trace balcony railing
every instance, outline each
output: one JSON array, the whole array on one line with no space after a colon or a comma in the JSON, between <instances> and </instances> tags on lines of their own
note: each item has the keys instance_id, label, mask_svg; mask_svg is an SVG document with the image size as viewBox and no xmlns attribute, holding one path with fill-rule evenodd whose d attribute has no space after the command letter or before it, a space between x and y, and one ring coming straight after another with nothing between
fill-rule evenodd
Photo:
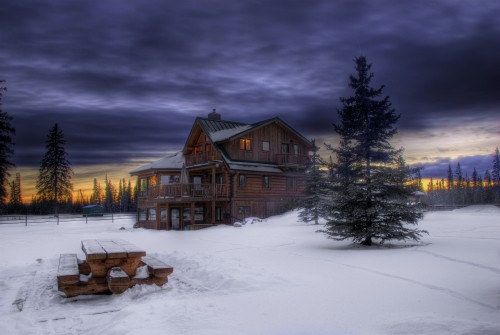
<instances>
[{"instance_id":1,"label":"balcony railing","mask_svg":"<svg viewBox=\"0 0 500 335\"><path fill-rule=\"evenodd\" d=\"M197 152L199 153L194 153L186 156L186 165L189 166L206 163L210 161L217 160L221 160L221 154L218 152Z\"/></svg>"},{"instance_id":2,"label":"balcony railing","mask_svg":"<svg viewBox=\"0 0 500 335\"><path fill-rule=\"evenodd\" d=\"M308 163L309 157L306 155L301 155L281 154L277 154L276 157L276 164L281 165L305 165Z\"/></svg>"},{"instance_id":3,"label":"balcony railing","mask_svg":"<svg viewBox=\"0 0 500 335\"><path fill-rule=\"evenodd\" d=\"M170 199L189 198L197 198L211 200L215 194L215 199L222 198L228 198L229 192L229 188L227 184L218 184L214 185L210 184L172 184L170 185L165 185L151 186L147 192L141 192L140 196L143 198L157 199L158 198Z\"/></svg>"}]
</instances>

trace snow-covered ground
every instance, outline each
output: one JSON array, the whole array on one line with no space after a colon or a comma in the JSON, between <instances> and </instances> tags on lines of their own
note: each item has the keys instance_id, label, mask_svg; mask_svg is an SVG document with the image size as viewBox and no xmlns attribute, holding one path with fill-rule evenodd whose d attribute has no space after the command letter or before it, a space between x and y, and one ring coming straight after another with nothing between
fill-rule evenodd
<instances>
[{"instance_id":1,"label":"snow-covered ground","mask_svg":"<svg viewBox=\"0 0 500 335\"><path fill-rule=\"evenodd\" d=\"M133 221L98 222L40 223L26 227L22 224L0 224L0 334L278 334L282 335L309 334L500 334L500 209L492 206L475 206L449 212L428 212L419 227L431 232L418 245L401 243L377 247L357 247L347 242L336 242L315 231L321 227L297 222L297 211L239 227L221 226L193 232L163 231L132 229ZM83 258L79 241L89 238L122 238L135 244L174 267L169 283L162 288L151 286L137 286L120 295L87 296L68 299L59 295L55 286L59 253L78 253ZM13 302L19 299L25 300L21 312Z\"/></svg>"}]
</instances>

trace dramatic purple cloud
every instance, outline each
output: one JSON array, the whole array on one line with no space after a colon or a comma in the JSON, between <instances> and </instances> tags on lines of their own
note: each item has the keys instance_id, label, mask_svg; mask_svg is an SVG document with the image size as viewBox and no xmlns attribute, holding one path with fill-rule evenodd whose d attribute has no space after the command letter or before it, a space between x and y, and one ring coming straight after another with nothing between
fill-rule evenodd
<instances>
[{"instance_id":1,"label":"dramatic purple cloud","mask_svg":"<svg viewBox=\"0 0 500 335\"><path fill-rule=\"evenodd\" d=\"M66 1L8 0L2 2L0 17L0 78L7 80L8 91L4 99L4 109L15 118L13 123L17 130L15 163L20 167L37 168L42 155L45 136L53 123L58 122L64 131L71 160L76 165L125 164L158 156L181 147L195 117L204 116L215 107L227 119L252 122L277 115L308 137L327 139L333 135L331 124L337 120L338 97L351 94L347 86L348 77L353 71L353 58L363 53L373 65L376 85L386 85L385 91L402 117L399 126L404 145L414 162L426 159L409 151L415 143L404 143L404 135L437 136L467 126L470 134L480 134L485 139L473 149L467 148L467 155L482 156L499 145L500 71L500 3L494 0L472 1L315 1L192 1L116 1ZM437 140L434 146L426 144L434 160L426 163L428 171L440 172L435 168L461 155L459 147L445 157L437 154L439 144ZM477 159L478 169L485 170L485 161Z\"/></svg>"}]
</instances>

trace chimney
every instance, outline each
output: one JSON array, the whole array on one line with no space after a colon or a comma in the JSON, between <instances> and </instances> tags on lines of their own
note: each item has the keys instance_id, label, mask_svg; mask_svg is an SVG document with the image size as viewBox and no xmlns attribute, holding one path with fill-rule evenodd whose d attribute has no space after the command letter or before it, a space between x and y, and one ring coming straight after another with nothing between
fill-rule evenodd
<instances>
[{"instance_id":1,"label":"chimney","mask_svg":"<svg viewBox=\"0 0 500 335\"><path fill-rule=\"evenodd\" d=\"M215 109L214 108L212 112L208 114L208 119L211 120L220 121L221 119L221 114L217 113Z\"/></svg>"}]
</instances>

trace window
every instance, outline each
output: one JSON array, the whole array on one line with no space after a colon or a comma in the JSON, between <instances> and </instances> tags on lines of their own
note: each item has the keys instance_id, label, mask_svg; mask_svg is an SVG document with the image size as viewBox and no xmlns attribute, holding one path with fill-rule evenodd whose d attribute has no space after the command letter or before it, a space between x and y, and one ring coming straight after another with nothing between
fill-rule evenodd
<instances>
[{"instance_id":1,"label":"window","mask_svg":"<svg viewBox=\"0 0 500 335\"><path fill-rule=\"evenodd\" d=\"M299 154L299 146L298 144L294 144L294 152L295 156L298 156Z\"/></svg>"},{"instance_id":2,"label":"window","mask_svg":"<svg viewBox=\"0 0 500 335\"><path fill-rule=\"evenodd\" d=\"M191 209L188 207L184 207L183 212L183 218L184 222L188 222L191 221Z\"/></svg>"},{"instance_id":3,"label":"window","mask_svg":"<svg viewBox=\"0 0 500 335\"><path fill-rule=\"evenodd\" d=\"M246 179L245 175L239 175L239 185L240 187L244 187L246 184Z\"/></svg>"},{"instance_id":4,"label":"window","mask_svg":"<svg viewBox=\"0 0 500 335\"><path fill-rule=\"evenodd\" d=\"M137 219L140 221L145 221L147 220L146 209L144 208L139 208L138 213L139 218Z\"/></svg>"},{"instance_id":5,"label":"window","mask_svg":"<svg viewBox=\"0 0 500 335\"><path fill-rule=\"evenodd\" d=\"M268 141L263 141L262 144L262 151L269 151L270 149L270 142Z\"/></svg>"},{"instance_id":6,"label":"window","mask_svg":"<svg viewBox=\"0 0 500 335\"><path fill-rule=\"evenodd\" d=\"M179 176L177 175L161 175L160 181L161 185L175 184L179 183Z\"/></svg>"},{"instance_id":7,"label":"window","mask_svg":"<svg viewBox=\"0 0 500 335\"><path fill-rule=\"evenodd\" d=\"M251 139L247 138L241 138L240 141L240 150L251 150Z\"/></svg>"},{"instance_id":8,"label":"window","mask_svg":"<svg viewBox=\"0 0 500 335\"><path fill-rule=\"evenodd\" d=\"M282 153L285 154L289 154L290 152L290 148L288 143L282 143Z\"/></svg>"},{"instance_id":9,"label":"window","mask_svg":"<svg viewBox=\"0 0 500 335\"><path fill-rule=\"evenodd\" d=\"M156 221L156 209L154 208L148 208L148 216L147 220L154 221Z\"/></svg>"},{"instance_id":10,"label":"window","mask_svg":"<svg viewBox=\"0 0 500 335\"><path fill-rule=\"evenodd\" d=\"M167 209L165 208L161 208L160 216L160 220L163 222L166 222L167 220Z\"/></svg>"},{"instance_id":11,"label":"window","mask_svg":"<svg viewBox=\"0 0 500 335\"><path fill-rule=\"evenodd\" d=\"M238 207L238 214L246 215L250 214L250 206L242 206Z\"/></svg>"},{"instance_id":12,"label":"window","mask_svg":"<svg viewBox=\"0 0 500 335\"><path fill-rule=\"evenodd\" d=\"M263 176L263 189L268 189L270 188L269 181L269 176Z\"/></svg>"},{"instance_id":13,"label":"window","mask_svg":"<svg viewBox=\"0 0 500 335\"><path fill-rule=\"evenodd\" d=\"M296 184L296 178L294 177L287 177L287 190L295 190L297 185Z\"/></svg>"},{"instance_id":14,"label":"window","mask_svg":"<svg viewBox=\"0 0 500 335\"><path fill-rule=\"evenodd\" d=\"M195 221L203 221L204 217L204 212L203 207L196 207L195 210Z\"/></svg>"},{"instance_id":15,"label":"window","mask_svg":"<svg viewBox=\"0 0 500 335\"><path fill-rule=\"evenodd\" d=\"M148 183L146 178L141 178L140 181L140 191L143 192L147 192L148 188Z\"/></svg>"}]
</instances>

